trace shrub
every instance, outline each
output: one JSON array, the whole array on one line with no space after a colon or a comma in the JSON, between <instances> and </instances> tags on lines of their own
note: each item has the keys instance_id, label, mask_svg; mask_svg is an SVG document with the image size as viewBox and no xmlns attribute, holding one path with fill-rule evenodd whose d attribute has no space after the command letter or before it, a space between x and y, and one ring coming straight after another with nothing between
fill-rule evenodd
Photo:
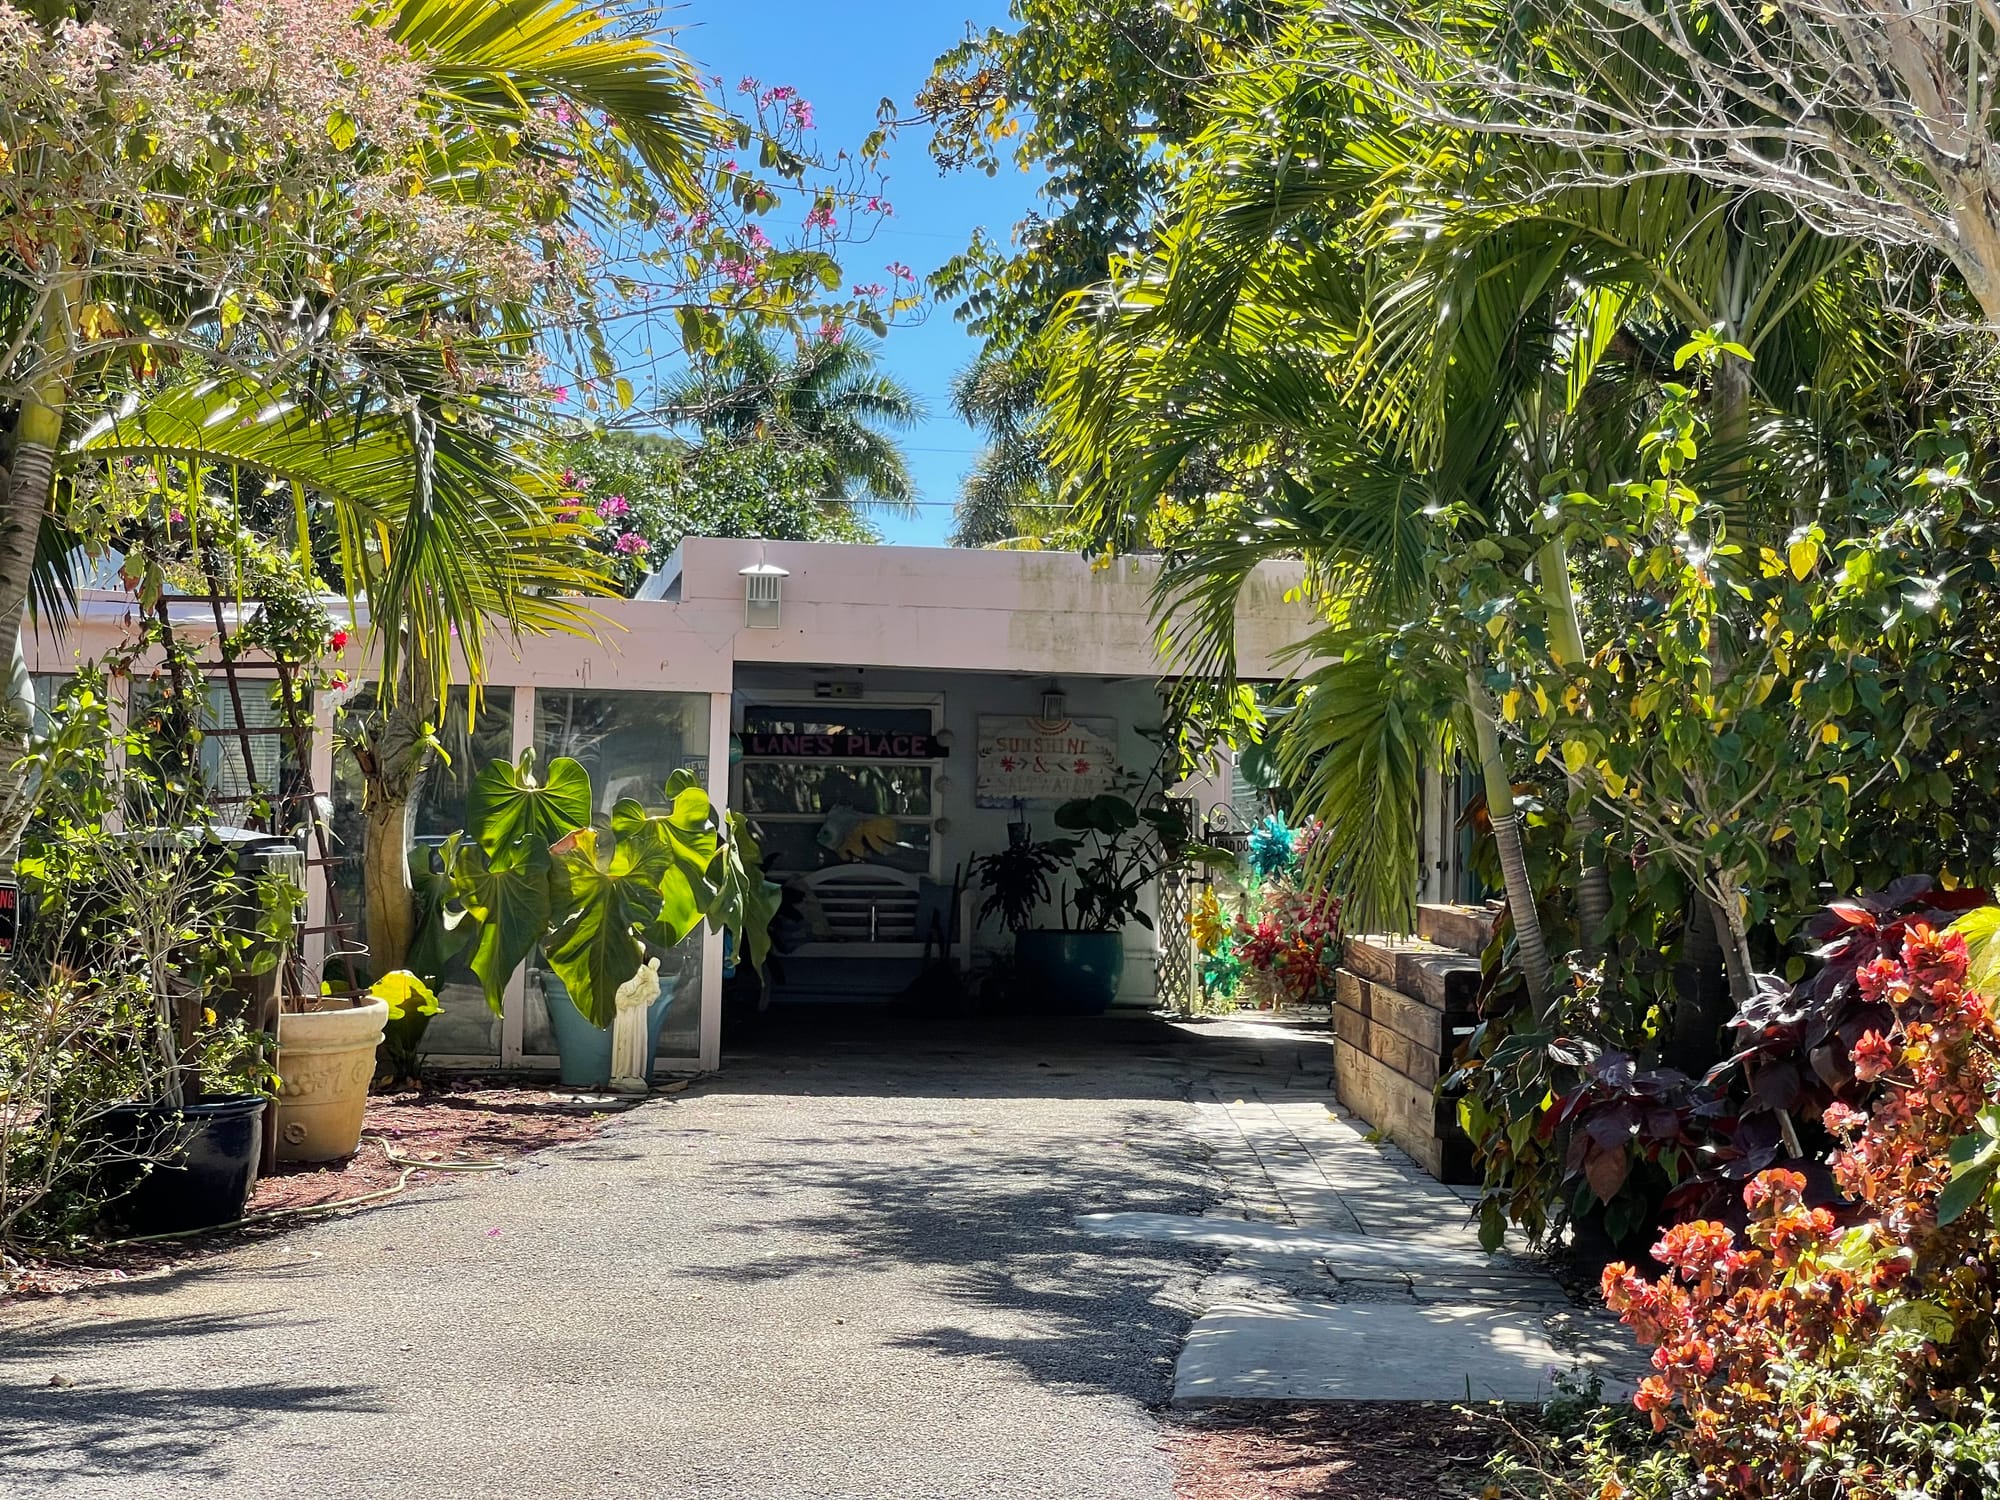
<instances>
[{"instance_id":1,"label":"shrub","mask_svg":"<svg viewBox=\"0 0 2000 1500\"><path fill-rule=\"evenodd\" d=\"M1807 1202L1805 1175L1782 1167L1761 1172L1743 1192L1750 1223L1742 1234L1714 1220L1687 1221L1668 1230L1652 1251L1668 1272L1653 1280L1619 1264L1604 1275L1605 1300L1655 1353L1635 1403L1694 1462L1714 1492L1749 1496L1852 1497L1985 1494L2000 1486L2000 1419L1984 1386L2000 1354L1996 1325L1994 1141L2000 1128L2000 1027L1987 1000L1967 987L1964 937L1916 922L1905 927L1899 951L1878 953L1853 971L1863 1001L1885 1007L1885 1028L1862 1031L1848 1049L1857 1081L1878 1086L1868 1111L1835 1101L1823 1122L1837 1142L1832 1177L1846 1201L1839 1209Z\"/></svg>"}]
</instances>

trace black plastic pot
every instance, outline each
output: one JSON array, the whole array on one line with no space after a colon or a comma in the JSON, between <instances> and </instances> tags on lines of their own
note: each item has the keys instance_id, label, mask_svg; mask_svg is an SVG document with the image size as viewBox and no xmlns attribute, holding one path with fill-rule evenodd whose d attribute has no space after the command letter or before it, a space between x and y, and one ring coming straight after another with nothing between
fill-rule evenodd
<instances>
[{"instance_id":1,"label":"black plastic pot","mask_svg":"<svg viewBox=\"0 0 2000 1500\"><path fill-rule=\"evenodd\" d=\"M241 1218L259 1167L262 1117L269 1101L260 1094L208 1099L180 1107L164 1104L130 1104L113 1107L100 1119L99 1128L113 1149L129 1157L110 1166L101 1178L107 1198L103 1214L108 1224L128 1235L166 1234L215 1227Z\"/></svg>"}]
</instances>

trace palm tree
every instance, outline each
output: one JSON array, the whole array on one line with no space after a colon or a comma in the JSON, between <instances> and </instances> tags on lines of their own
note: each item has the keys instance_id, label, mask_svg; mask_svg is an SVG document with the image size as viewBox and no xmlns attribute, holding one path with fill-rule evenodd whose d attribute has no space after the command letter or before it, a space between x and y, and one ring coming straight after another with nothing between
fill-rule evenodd
<instances>
[{"instance_id":1,"label":"palm tree","mask_svg":"<svg viewBox=\"0 0 2000 1500\"><path fill-rule=\"evenodd\" d=\"M1457 744L1477 755L1526 977L1539 1004L1549 1000L1551 968L1516 823L1501 720L1485 680L1482 637L1469 623L1467 581L1479 567L1506 569L1548 607L1548 650L1556 666L1579 665L1586 650L1562 538L1539 525L1545 493L1621 467L1632 457L1633 413L1689 335L1715 327L1755 359L1726 355L1719 418L1740 504L1757 480L1744 450L1753 409L1796 427L1802 440L1763 445L1812 466L1836 450L1841 415L1809 392L1855 387L1878 351L1848 333L1858 278L1852 251L1759 202L1676 180L1520 193L1548 164L1493 148L1474 158L1446 131L1416 129L1323 63L1339 31L1304 23L1285 34L1282 53L1223 87L1215 124L1193 144L1178 220L1128 278L1073 309L1049 394L1058 419L1055 455L1080 488L1086 521L1102 541L1130 543L1141 526L1175 525L1159 603L1186 663L1202 676L1232 675L1234 600L1259 560L1301 556L1327 628L1302 646L1304 705L1286 723L1282 755L1332 830L1327 855L1363 920L1407 913L1415 867L1415 779L1419 764Z\"/></svg>"},{"instance_id":2,"label":"palm tree","mask_svg":"<svg viewBox=\"0 0 2000 1500\"><path fill-rule=\"evenodd\" d=\"M669 420L693 427L704 441L735 443L766 442L818 449L829 457L841 498L858 505L906 511L916 495L902 448L884 428L905 429L924 417L922 401L904 385L877 368L879 344L851 336L813 338L788 351L755 331L731 337L718 357L687 376L664 397Z\"/></svg>"},{"instance_id":3,"label":"palm tree","mask_svg":"<svg viewBox=\"0 0 2000 1500\"><path fill-rule=\"evenodd\" d=\"M1058 511L1040 429L1039 378L1022 364L989 350L953 377L950 400L953 412L966 424L982 432L986 440L962 483L950 542L955 546L980 547L1009 543L1025 537L1040 537L1057 521Z\"/></svg>"}]
</instances>

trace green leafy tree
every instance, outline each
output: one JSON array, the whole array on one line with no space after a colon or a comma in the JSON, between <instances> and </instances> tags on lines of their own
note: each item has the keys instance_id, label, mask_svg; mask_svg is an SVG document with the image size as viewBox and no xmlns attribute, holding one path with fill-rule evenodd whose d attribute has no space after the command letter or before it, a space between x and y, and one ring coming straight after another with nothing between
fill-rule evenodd
<instances>
[{"instance_id":1,"label":"green leafy tree","mask_svg":"<svg viewBox=\"0 0 2000 1500\"><path fill-rule=\"evenodd\" d=\"M673 388L666 399L670 420L698 432L704 444L756 445L807 452L826 470L829 497L852 495L854 503L904 509L916 497L905 457L892 432L910 426L924 415L921 401L905 386L879 368L878 345L834 331L812 338L788 351L769 338L750 331L737 335L715 359L706 361Z\"/></svg>"},{"instance_id":2,"label":"green leafy tree","mask_svg":"<svg viewBox=\"0 0 2000 1500\"><path fill-rule=\"evenodd\" d=\"M687 536L742 537L825 542L871 542L880 536L851 505L831 498L836 484L833 460L820 449L767 442L689 442L664 435L640 435L614 431L574 437L561 449L565 485L574 496L576 518L624 591L630 594Z\"/></svg>"},{"instance_id":3,"label":"green leafy tree","mask_svg":"<svg viewBox=\"0 0 2000 1500\"><path fill-rule=\"evenodd\" d=\"M802 141L810 113L773 94L739 117L708 98L687 60L652 37L649 11L583 8L570 0L412 0L378 13L335 0L262 0L221 10L119 4L0 11L6 37L0 195L15 231L0 254L0 406L13 414L0 545L0 648L13 648L38 557L48 582L97 492L136 463L196 472L256 474L290 489L302 551L334 538L336 585L365 597L388 691L368 737L371 940L382 968L399 967L413 919L400 838L430 756L438 690L455 655L479 678L487 630L583 628L576 596L606 589L580 527L555 518L564 495L547 461L557 410L574 396L587 408L633 402L606 330L640 306L706 349L732 321L836 320L868 300L827 296L842 280L829 250L839 181L819 181ZM755 226L790 197L805 220L786 244ZM17 824L24 801L0 771L0 805ZM764 168L746 173L736 158L749 149Z\"/></svg>"},{"instance_id":4,"label":"green leafy tree","mask_svg":"<svg viewBox=\"0 0 2000 1500\"><path fill-rule=\"evenodd\" d=\"M1038 380L1020 364L986 353L952 379L951 404L955 414L984 435L985 442L961 485L951 538L952 545L976 547L1013 543L1039 537L1059 524L1060 507L1044 450Z\"/></svg>"}]
</instances>

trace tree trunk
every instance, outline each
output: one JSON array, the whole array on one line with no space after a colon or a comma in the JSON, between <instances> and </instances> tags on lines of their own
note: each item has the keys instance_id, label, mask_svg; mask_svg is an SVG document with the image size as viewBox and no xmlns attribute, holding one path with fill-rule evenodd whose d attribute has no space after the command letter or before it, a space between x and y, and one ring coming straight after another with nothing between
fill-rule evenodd
<instances>
[{"instance_id":1,"label":"tree trunk","mask_svg":"<svg viewBox=\"0 0 2000 1500\"><path fill-rule=\"evenodd\" d=\"M1586 957L1594 959L1600 952L1598 934L1608 918L1612 894L1595 816L1587 799L1582 809L1572 817L1571 826L1578 852L1577 913L1580 945ZM1553 538L1543 545L1537 563L1548 605L1550 651L1557 665L1566 673L1579 672L1587 659L1565 549L1561 540ZM1595 793L1594 786L1585 790L1586 799Z\"/></svg>"},{"instance_id":2,"label":"tree trunk","mask_svg":"<svg viewBox=\"0 0 2000 1500\"><path fill-rule=\"evenodd\" d=\"M1729 995L1723 951L1723 922L1711 899L1699 889L1693 892L1684 923L1680 960L1674 967L1676 1003L1665 1051L1666 1062L1696 1077L1704 1074L1724 1055L1717 1038L1730 1013Z\"/></svg>"},{"instance_id":3,"label":"tree trunk","mask_svg":"<svg viewBox=\"0 0 2000 1500\"><path fill-rule=\"evenodd\" d=\"M1536 1018L1545 1023L1550 1019L1553 972L1528 870L1511 780L1506 771L1485 690L1474 671L1467 671L1467 689L1482 777L1519 957Z\"/></svg>"},{"instance_id":4,"label":"tree trunk","mask_svg":"<svg viewBox=\"0 0 2000 1500\"><path fill-rule=\"evenodd\" d=\"M388 685L384 683L358 758L364 776L364 822L363 879L370 969L375 978L406 966L415 937L417 914L409 864L415 808L434 756L433 716L437 701L431 676L413 651L403 651L393 698L382 701Z\"/></svg>"},{"instance_id":5,"label":"tree trunk","mask_svg":"<svg viewBox=\"0 0 2000 1500\"><path fill-rule=\"evenodd\" d=\"M63 424L64 402L62 383L54 380L23 402L15 430L11 460L7 469L4 514L0 514L0 659L11 663L22 649L22 634L42 524L52 499L55 462ZM32 722L9 704L0 714L0 879L13 879L20 838L31 810L32 801L25 773L19 764L28 746Z\"/></svg>"},{"instance_id":6,"label":"tree trunk","mask_svg":"<svg viewBox=\"0 0 2000 1500\"><path fill-rule=\"evenodd\" d=\"M1737 886L1732 880L1725 878L1720 881L1718 895L1709 903L1715 921L1728 975L1732 1004L1740 1011L1753 997L1754 963L1750 952L1747 932L1742 923L1742 904Z\"/></svg>"}]
</instances>

